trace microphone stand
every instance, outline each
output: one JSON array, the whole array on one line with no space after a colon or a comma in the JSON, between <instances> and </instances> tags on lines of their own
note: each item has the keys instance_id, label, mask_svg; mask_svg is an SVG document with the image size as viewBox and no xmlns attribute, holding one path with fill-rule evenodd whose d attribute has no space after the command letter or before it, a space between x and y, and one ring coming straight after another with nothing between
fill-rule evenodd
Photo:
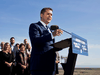
<instances>
[{"instance_id":1,"label":"microphone stand","mask_svg":"<svg viewBox=\"0 0 100 75\"><path fill-rule=\"evenodd\" d=\"M63 30L64 29L58 28L71 35L73 35L67 31Z\"/></svg>"}]
</instances>

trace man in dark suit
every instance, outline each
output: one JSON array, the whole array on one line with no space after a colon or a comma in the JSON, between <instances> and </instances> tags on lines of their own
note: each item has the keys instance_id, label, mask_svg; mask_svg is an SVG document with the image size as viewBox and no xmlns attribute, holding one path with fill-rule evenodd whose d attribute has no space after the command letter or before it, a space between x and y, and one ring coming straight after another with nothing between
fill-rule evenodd
<instances>
[{"instance_id":1,"label":"man in dark suit","mask_svg":"<svg viewBox=\"0 0 100 75\"><path fill-rule=\"evenodd\" d=\"M60 36L63 32L62 30L58 29L53 32L52 33L48 27L47 28L48 23L52 20L52 14L53 10L50 8L43 8L40 13L41 21L40 21L36 23L32 23L29 28L29 35L32 47L31 57L30 64L30 68L32 75L54 75L55 73L54 74L55 70L55 64L56 56L55 51L60 50L56 48L52 47L54 46L49 46L54 43L53 41L55 36Z\"/></svg>"}]
</instances>

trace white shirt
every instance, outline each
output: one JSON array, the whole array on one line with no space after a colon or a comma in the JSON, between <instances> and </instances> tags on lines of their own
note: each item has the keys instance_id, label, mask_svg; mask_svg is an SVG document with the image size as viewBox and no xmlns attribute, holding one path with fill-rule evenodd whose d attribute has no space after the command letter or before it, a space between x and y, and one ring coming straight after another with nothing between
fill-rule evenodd
<instances>
[{"instance_id":1,"label":"white shirt","mask_svg":"<svg viewBox=\"0 0 100 75\"><path fill-rule=\"evenodd\" d=\"M14 46L16 45L11 45L11 50L14 51Z\"/></svg>"},{"instance_id":2,"label":"white shirt","mask_svg":"<svg viewBox=\"0 0 100 75\"><path fill-rule=\"evenodd\" d=\"M26 50L28 54L31 54L31 48L30 51L28 49Z\"/></svg>"},{"instance_id":3,"label":"white shirt","mask_svg":"<svg viewBox=\"0 0 100 75\"><path fill-rule=\"evenodd\" d=\"M46 25L43 21L40 21L45 28L46 28L47 30ZM53 36L52 33L48 27L49 34L50 32L53 40L54 38Z\"/></svg>"},{"instance_id":4,"label":"white shirt","mask_svg":"<svg viewBox=\"0 0 100 75\"><path fill-rule=\"evenodd\" d=\"M11 47L12 52L13 51L15 57L16 55L15 44L14 45L10 45Z\"/></svg>"}]
</instances>

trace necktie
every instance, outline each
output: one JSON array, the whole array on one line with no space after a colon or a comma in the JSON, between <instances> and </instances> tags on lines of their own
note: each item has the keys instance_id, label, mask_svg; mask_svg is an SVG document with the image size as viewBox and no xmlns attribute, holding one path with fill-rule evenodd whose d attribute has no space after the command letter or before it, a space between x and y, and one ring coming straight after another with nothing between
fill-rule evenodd
<instances>
[{"instance_id":1,"label":"necktie","mask_svg":"<svg viewBox=\"0 0 100 75\"><path fill-rule=\"evenodd\" d=\"M46 24L46 28L48 29L49 28Z\"/></svg>"},{"instance_id":2,"label":"necktie","mask_svg":"<svg viewBox=\"0 0 100 75\"><path fill-rule=\"evenodd\" d=\"M48 26L46 24L46 27L49 32L50 34L51 32Z\"/></svg>"},{"instance_id":3,"label":"necktie","mask_svg":"<svg viewBox=\"0 0 100 75\"><path fill-rule=\"evenodd\" d=\"M46 24L46 28L51 35L52 35L52 39L54 39L54 38L48 26Z\"/></svg>"}]
</instances>

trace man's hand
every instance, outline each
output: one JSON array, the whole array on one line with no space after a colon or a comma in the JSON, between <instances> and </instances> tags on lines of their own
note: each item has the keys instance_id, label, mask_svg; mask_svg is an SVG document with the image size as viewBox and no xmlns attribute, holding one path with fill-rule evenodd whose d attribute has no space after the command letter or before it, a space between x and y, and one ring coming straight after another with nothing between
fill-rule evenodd
<instances>
[{"instance_id":1,"label":"man's hand","mask_svg":"<svg viewBox=\"0 0 100 75\"><path fill-rule=\"evenodd\" d=\"M59 63L59 61L56 61L56 63Z\"/></svg>"},{"instance_id":2,"label":"man's hand","mask_svg":"<svg viewBox=\"0 0 100 75\"><path fill-rule=\"evenodd\" d=\"M64 33L63 32L61 29L56 29L53 33L52 31L52 34L55 38L55 36L59 36Z\"/></svg>"}]
</instances>

